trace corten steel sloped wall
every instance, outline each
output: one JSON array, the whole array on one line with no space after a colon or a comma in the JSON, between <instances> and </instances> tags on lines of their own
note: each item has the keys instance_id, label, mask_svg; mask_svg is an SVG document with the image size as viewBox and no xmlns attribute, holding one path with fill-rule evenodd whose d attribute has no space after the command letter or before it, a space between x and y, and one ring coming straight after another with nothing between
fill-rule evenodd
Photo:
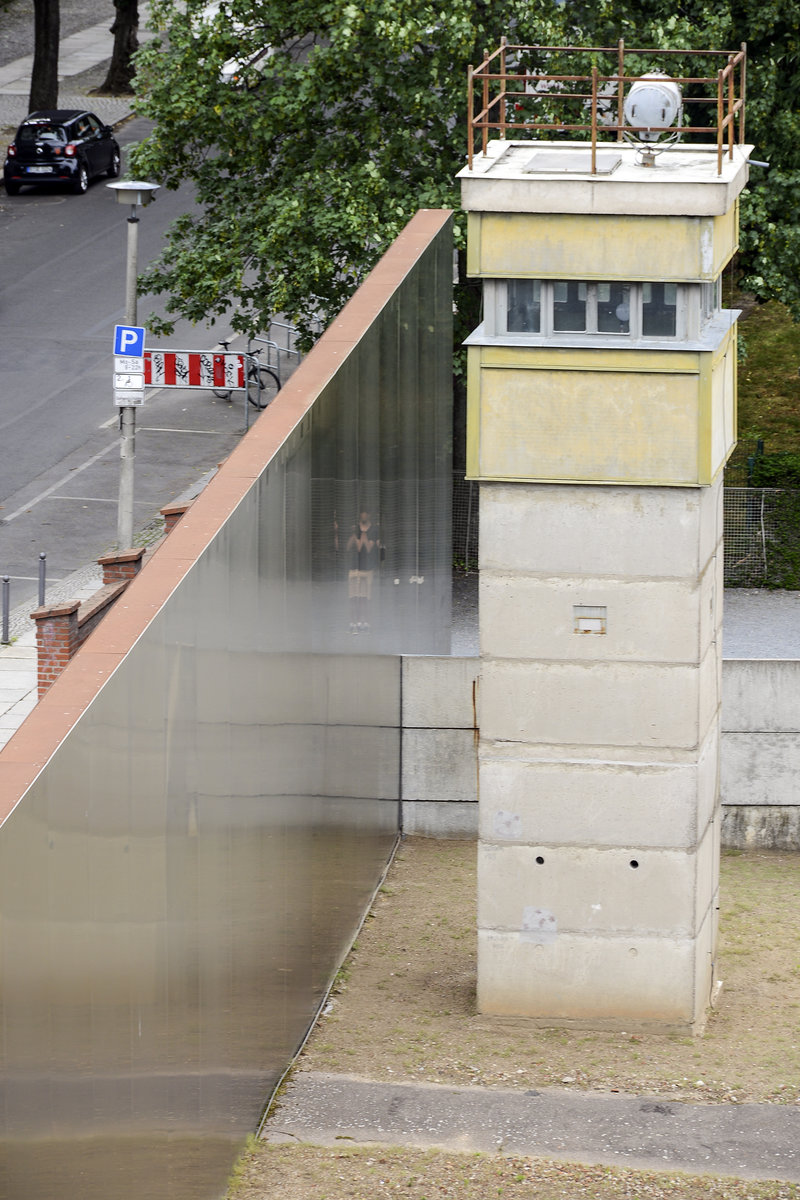
<instances>
[{"instance_id":1,"label":"corten steel sloped wall","mask_svg":"<svg viewBox=\"0 0 800 1200\"><path fill-rule=\"evenodd\" d=\"M0 1195L3 1200L210 1199L221 1195L233 1156L307 1028L396 843L399 804L400 653L441 652L449 649L451 308L451 239L448 213L419 213L355 297L0 755ZM352 632L350 532L365 511L382 544Z\"/></svg>"}]
</instances>

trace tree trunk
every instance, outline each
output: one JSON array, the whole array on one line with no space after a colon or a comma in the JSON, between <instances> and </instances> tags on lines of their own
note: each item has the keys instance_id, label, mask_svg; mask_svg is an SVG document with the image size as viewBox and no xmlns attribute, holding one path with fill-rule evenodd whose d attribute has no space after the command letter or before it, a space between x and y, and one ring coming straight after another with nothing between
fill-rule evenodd
<instances>
[{"instance_id":1,"label":"tree trunk","mask_svg":"<svg viewBox=\"0 0 800 1200\"><path fill-rule=\"evenodd\" d=\"M29 112L41 109L55 109L58 105L58 63L60 24L59 0L34 0L34 53L29 100Z\"/></svg>"},{"instance_id":2,"label":"tree trunk","mask_svg":"<svg viewBox=\"0 0 800 1200\"><path fill-rule=\"evenodd\" d=\"M106 79L97 91L116 95L133 93L132 81L135 71L131 60L138 47L138 0L114 0L116 15L111 31L114 35L114 46Z\"/></svg>"}]
</instances>

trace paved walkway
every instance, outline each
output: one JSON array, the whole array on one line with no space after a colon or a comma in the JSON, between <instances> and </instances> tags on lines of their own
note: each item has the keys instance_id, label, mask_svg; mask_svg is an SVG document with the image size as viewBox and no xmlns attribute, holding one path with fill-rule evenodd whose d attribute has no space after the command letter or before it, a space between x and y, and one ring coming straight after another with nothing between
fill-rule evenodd
<instances>
[{"instance_id":1,"label":"paved walkway","mask_svg":"<svg viewBox=\"0 0 800 1200\"><path fill-rule=\"evenodd\" d=\"M263 1130L268 1142L304 1142L332 1146L376 1143L469 1152L499 1152L643 1169L721 1174L746 1178L800 1181L800 1110L795 1106L760 1104L695 1104L618 1095L567 1092L556 1089L519 1091L478 1087L461 1088L430 1084L381 1083L357 1077L300 1071L292 1076Z\"/></svg>"},{"instance_id":2,"label":"paved walkway","mask_svg":"<svg viewBox=\"0 0 800 1200\"><path fill-rule=\"evenodd\" d=\"M28 604L10 614L9 628L10 644L0 646L0 751L37 704L37 670L35 625L29 616L32 606ZM74 573L46 590L46 600L48 604L69 600L86 600L102 585L102 570L96 563Z\"/></svg>"}]
</instances>

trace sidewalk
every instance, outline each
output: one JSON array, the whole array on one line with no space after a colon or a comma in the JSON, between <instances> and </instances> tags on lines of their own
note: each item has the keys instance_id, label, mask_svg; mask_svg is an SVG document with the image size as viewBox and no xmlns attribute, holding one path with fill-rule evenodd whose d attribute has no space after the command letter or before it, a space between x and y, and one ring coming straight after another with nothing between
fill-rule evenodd
<instances>
[{"instance_id":1,"label":"sidewalk","mask_svg":"<svg viewBox=\"0 0 800 1200\"><path fill-rule=\"evenodd\" d=\"M383 1082L346 1075L297 1071L265 1127L264 1138L269 1144L304 1143L332 1147L344 1141L352 1145L374 1144L488 1154L523 1155L692 1174L715 1174L754 1179L800 1181L800 1113L788 1106L753 1104L701 1105L630 1096L533 1089L519 1090Z\"/></svg>"},{"instance_id":2,"label":"sidewalk","mask_svg":"<svg viewBox=\"0 0 800 1200\"><path fill-rule=\"evenodd\" d=\"M37 658L35 625L29 615L35 606L28 602L11 612L9 624L10 645L0 645L0 752L37 703ZM63 600L85 600L91 597L102 584L102 569L95 563L78 571L46 589L46 603L53 604Z\"/></svg>"},{"instance_id":3,"label":"sidewalk","mask_svg":"<svg viewBox=\"0 0 800 1200\"><path fill-rule=\"evenodd\" d=\"M89 108L105 123L114 125L131 115L131 97L94 96L86 94L90 87L102 84L102 72L96 81L87 82L84 75L104 65L111 57L113 42L110 26L113 12L110 8L109 19L66 38L60 44L59 65L59 108ZM27 55L0 67L0 126L16 127L27 114L33 56ZM142 42L153 35L145 29L147 14L146 5L140 5L140 20L139 38Z\"/></svg>"}]
</instances>

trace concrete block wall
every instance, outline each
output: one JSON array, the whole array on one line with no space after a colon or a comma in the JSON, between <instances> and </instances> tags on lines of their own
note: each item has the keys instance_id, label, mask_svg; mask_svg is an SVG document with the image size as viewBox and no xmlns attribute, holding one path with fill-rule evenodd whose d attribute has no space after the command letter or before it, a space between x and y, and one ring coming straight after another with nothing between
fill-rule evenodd
<instances>
[{"instance_id":1,"label":"concrete block wall","mask_svg":"<svg viewBox=\"0 0 800 1200\"><path fill-rule=\"evenodd\" d=\"M611 772L596 762L572 762L566 771L547 763L498 761L484 767L484 778L501 801L485 819L494 822L496 835L554 844L567 843L581 819L592 822L598 847L617 847L624 832L607 801L609 786L629 794L625 827L632 841L643 842L649 837L663 843L669 832L686 845L696 834L696 824L708 821L717 749L710 743L693 777L699 801L689 803L685 769L634 763ZM722 846L800 850L800 660L731 660L722 661L721 791ZM405 833L420 836L478 838L477 744L472 699L479 692L479 658L404 659L403 808ZM548 794L552 802L542 810L526 809L525 796Z\"/></svg>"},{"instance_id":2,"label":"concrete block wall","mask_svg":"<svg viewBox=\"0 0 800 1200\"><path fill-rule=\"evenodd\" d=\"M402 828L406 834L436 837L475 838L477 831L477 721L479 658L418 657L402 659Z\"/></svg>"},{"instance_id":3,"label":"concrete block wall","mask_svg":"<svg viewBox=\"0 0 800 1200\"><path fill-rule=\"evenodd\" d=\"M800 850L800 660L759 660L731 659L724 662L723 685L721 785L722 799L722 839L725 846L740 848L755 847Z\"/></svg>"}]
</instances>

